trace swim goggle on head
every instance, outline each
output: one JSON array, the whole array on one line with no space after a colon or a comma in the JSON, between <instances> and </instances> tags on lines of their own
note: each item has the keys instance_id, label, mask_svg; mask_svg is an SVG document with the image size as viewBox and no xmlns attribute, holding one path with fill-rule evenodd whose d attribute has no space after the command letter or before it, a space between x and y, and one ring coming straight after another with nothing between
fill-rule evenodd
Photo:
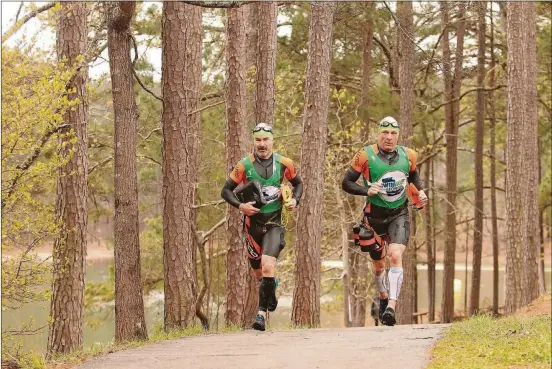
<instances>
[{"instance_id":1,"label":"swim goggle on head","mask_svg":"<svg viewBox=\"0 0 552 369\"><path fill-rule=\"evenodd\" d=\"M389 116L382 119L379 123L378 133L379 133L385 130L392 130L399 131L400 127L398 123L394 118Z\"/></svg>"},{"instance_id":2,"label":"swim goggle on head","mask_svg":"<svg viewBox=\"0 0 552 369\"><path fill-rule=\"evenodd\" d=\"M252 132L254 137L268 137L273 138L273 130L271 126L265 123L259 123L254 127Z\"/></svg>"}]
</instances>

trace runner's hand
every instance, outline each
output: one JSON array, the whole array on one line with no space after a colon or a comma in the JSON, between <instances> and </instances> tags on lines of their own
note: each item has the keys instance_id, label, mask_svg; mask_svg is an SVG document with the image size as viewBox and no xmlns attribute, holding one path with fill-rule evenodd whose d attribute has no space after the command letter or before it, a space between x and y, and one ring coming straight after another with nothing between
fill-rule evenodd
<instances>
[{"instance_id":1,"label":"runner's hand","mask_svg":"<svg viewBox=\"0 0 552 369\"><path fill-rule=\"evenodd\" d=\"M426 206L428 202L428 198L427 196L423 190L420 190L419 193L419 197L421 205L424 207Z\"/></svg>"},{"instance_id":2,"label":"runner's hand","mask_svg":"<svg viewBox=\"0 0 552 369\"><path fill-rule=\"evenodd\" d=\"M372 184L368 190L367 194L368 196L372 196L376 195L381 191L382 187L382 186L380 183L376 182L377 183L372 183Z\"/></svg>"},{"instance_id":3,"label":"runner's hand","mask_svg":"<svg viewBox=\"0 0 552 369\"><path fill-rule=\"evenodd\" d=\"M252 205L256 203L253 201L251 202L245 203L241 203L239 207L239 210L243 212L245 215L249 216L257 214L260 211Z\"/></svg>"},{"instance_id":4,"label":"runner's hand","mask_svg":"<svg viewBox=\"0 0 552 369\"><path fill-rule=\"evenodd\" d=\"M296 209L297 202L295 198L291 198L284 204L285 208L289 211L292 211Z\"/></svg>"}]
</instances>

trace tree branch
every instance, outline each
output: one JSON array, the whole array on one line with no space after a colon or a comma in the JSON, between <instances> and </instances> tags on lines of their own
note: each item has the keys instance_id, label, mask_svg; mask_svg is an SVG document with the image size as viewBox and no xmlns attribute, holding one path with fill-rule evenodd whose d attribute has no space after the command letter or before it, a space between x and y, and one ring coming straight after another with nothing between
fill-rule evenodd
<instances>
[{"instance_id":1,"label":"tree branch","mask_svg":"<svg viewBox=\"0 0 552 369\"><path fill-rule=\"evenodd\" d=\"M95 169L106 164L112 160L113 160L113 157L111 156L108 157L103 160L104 161L99 162L88 170L88 174L92 173Z\"/></svg>"},{"instance_id":2,"label":"tree branch","mask_svg":"<svg viewBox=\"0 0 552 369\"><path fill-rule=\"evenodd\" d=\"M227 221L227 217L226 216L223 218L209 230L205 232L197 232L196 236L197 236L199 245L200 244L204 244L207 240L209 236L213 233Z\"/></svg>"},{"instance_id":3,"label":"tree branch","mask_svg":"<svg viewBox=\"0 0 552 369\"><path fill-rule=\"evenodd\" d=\"M373 36L373 40L379 45L386 57L388 61L389 68L389 76L391 83L392 87L398 90L399 90L399 86L395 75L395 71L393 67L393 65L391 53L387 46L374 35Z\"/></svg>"},{"instance_id":4,"label":"tree branch","mask_svg":"<svg viewBox=\"0 0 552 369\"><path fill-rule=\"evenodd\" d=\"M468 94L473 92L480 91L492 91L503 88L508 87L505 85L498 85L492 88L480 88L480 87L469 90L465 92L459 97L443 103L434 108L427 113L432 114L434 113L441 108L446 105L460 100Z\"/></svg>"},{"instance_id":5,"label":"tree branch","mask_svg":"<svg viewBox=\"0 0 552 369\"><path fill-rule=\"evenodd\" d=\"M188 115L192 115L203 111L216 106L226 103L226 100L222 100L217 102L203 107L192 111L193 112L188 113Z\"/></svg>"},{"instance_id":6,"label":"tree branch","mask_svg":"<svg viewBox=\"0 0 552 369\"><path fill-rule=\"evenodd\" d=\"M156 127L158 128L153 129L146 137L142 138L142 142L139 144L142 144L150 138L152 134L157 132L161 131L161 127Z\"/></svg>"},{"instance_id":7,"label":"tree branch","mask_svg":"<svg viewBox=\"0 0 552 369\"><path fill-rule=\"evenodd\" d=\"M161 163L155 159L149 156L143 155L138 155L138 157L147 159L159 165L160 166L162 166L162 163Z\"/></svg>"},{"instance_id":8,"label":"tree branch","mask_svg":"<svg viewBox=\"0 0 552 369\"><path fill-rule=\"evenodd\" d=\"M494 158L492 155L484 153L483 155L491 159L494 159L500 163L504 165L506 165L506 163L504 161L497 157L495 156ZM459 148L456 150L460 151L469 152L475 154L475 150L474 149L464 148Z\"/></svg>"},{"instance_id":9,"label":"tree branch","mask_svg":"<svg viewBox=\"0 0 552 369\"><path fill-rule=\"evenodd\" d=\"M165 101L160 97L158 96L152 91L147 88L140 79L137 73L134 68L132 68L133 74L135 78L140 85L144 90L150 94L155 98L163 103Z\"/></svg>"},{"instance_id":10,"label":"tree branch","mask_svg":"<svg viewBox=\"0 0 552 369\"><path fill-rule=\"evenodd\" d=\"M39 14L52 8L56 4L53 2L45 5L32 11L20 20L15 23L11 28L2 35L2 44L10 38L14 34L26 23L30 20L35 17Z\"/></svg>"},{"instance_id":11,"label":"tree branch","mask_svg":"<svg viewBox=\"0 0 552 369\"><path fill-rule=\"evenodd\" d=\"M35 162L39 156L44 146L53 134L60 130L64 128L71 127L71 124L61 124L61 125L54 127L45 133L40 140L40 142L34 149L30 156L21 164L17 165L15 169L18 171L14 178L7 188L7 192L6 196L2 199L1 204L1 208L3 209L5 205L6 201L13 193L18 182L23 175L23 173L29 169Z\"/></svg>"},{"instance_id":12,"label":"tree branch","mask_svg":"<svg viewBox=\"0 0 552 369\"><path fill-rule=\"evenodd\" d=\"M129 32L129 36L133 42L134 49L135 55L133 62L132 60L132 65L133 69L138 59L138 55L139 55L137 46L137 42L134 36L130 33Z\"/></svg>"},{"instance_id":13,"label":"tree branch","mask_svg":"<svg viewBox=\"0 0 552 369\"><path fill-rule=\"evenodd\" d=\"M49 326L48 325L44 325L44 326L34 329L22 330L10 330L2 331L2 335L10 336L17 335L34 335L45 328Z\"/></svg>"},{"instance_id":14,"label":"tree branch","mask_svg":"<svg viewBox=\"0 0 552 369\"><path fill-rule=\"evenodd\" d=\"M19 18L19 16L24 4L24 2L21 2L17 12L16 14L14 26L16 24Z\"/></svg>"},{"instance_id":15,"label":"tree branch","mask_svg":"<svg viewBox=\"0 0 552 369\"><path fill-rule=\"evenodd\" d=\"M224 92L220 91L218 91L214 92L208 93L202 96L201 97L201 101L203 101L214 98L221 97L224 95Z\"/></svg>"},{"instance_id":16,"label":"tree branch","mask_svg":"<svg viewBox=\"0 0 552 369\"><path fill-rule=\"evenodd\" d=\"M470 187L468 188L459 189L458 191L458 195L459 194L466 192L472 191L476 188L474 187ZM499 187L495 187L496 190L503 192L505 192L505 189ZM483 189L490 189L493 187L489 186L484 186Z\"/></svg>"},{"instance_id":17,"label":"tree branch","mask_svg":"<svg viewBox=\"0 0 552 369\"><path fill-rule=\"evenodd\" d=\"M196 205L194 205L191 207L195 209L209 206L213 206L219 205L225 202L225 200L216 200L218 201L214 201L202 204Z\"/></svg>"}]
</instances>

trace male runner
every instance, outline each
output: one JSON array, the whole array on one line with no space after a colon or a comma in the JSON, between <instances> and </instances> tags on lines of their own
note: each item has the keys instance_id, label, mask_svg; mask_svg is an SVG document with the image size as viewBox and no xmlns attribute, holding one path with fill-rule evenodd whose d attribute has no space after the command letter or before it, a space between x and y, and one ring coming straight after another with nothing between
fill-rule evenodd
<instances>
[{"instance_id":1,"label":"male runner","mask_svg":"<svg viewBox=\"0 0 552 369\"><path fill-rule=\"evenodd\" d=\"M363 148L355 154L351 166L345 174L342 183L342 189L347 193L366 197L366 205L363 211L363 218L360 229L359 240L362 251L369 252L373 263L373 277L380 296L380 320L384 325L393 326L396 322L395 310L401 287L403 275L402 256L409 239L409 226L407 193L410 182L417 188L421 207L425 206L427 201L416 166L417 155L412 149L397 145L400 131L399 123L393 117L385 117L379 124L377 143ZM385 252L381 236L389 236L390 269L388 275L389 287L385 286ZM362 173L364 186L355 183Z\"/></svg>"},{"instance_id":2,"label":"male runner","mask_svg":"<svg viewBox=\"0 0 552 369\"><path fill-rule=\"evenodd\" d=\"M265 331L266 312L275 310L277 306L275 272L277 258L281 250L285 247L284 232L281 221L282 211L282 205L288 210L294 210L297 206L301 197L303 189L302 181L295 168L292 160L273 152L273 128L265 123L258 123L253 130L254 146L254 152L248 155L238 162L223 187L221 196L224 200L244 213L244 223L245 241L248 252L249 261L254 274L258 278L262 277L259 290L259 310L252 328L261 331ZM255 202L241 203L233 191L240 183L246 184L256 179L261 182L264 196L267 203L259 209L254 207ZM283 205L280 188L284 177L293 185L293 196Z\"/></svg>"}]
</instances>

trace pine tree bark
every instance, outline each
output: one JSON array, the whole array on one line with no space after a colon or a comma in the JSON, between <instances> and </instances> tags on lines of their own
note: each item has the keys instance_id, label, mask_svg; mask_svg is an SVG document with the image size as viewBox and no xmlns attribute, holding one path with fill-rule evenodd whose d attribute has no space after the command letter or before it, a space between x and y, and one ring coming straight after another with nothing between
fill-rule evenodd
<instances>
[{"instance_id":1,"label":"pine tree bark","mask_svg":"<svg viewBox=\"0 0 552 369\"><path fill-rule=\"evenodd\" d=\"M277 20L278 6L277 2L267 2L257 4L258 18L258 29L263 31L258 33L257 65L256 72L256 93L255 97L256 105L256 113L257 123L262 122L272 125L274 124L275 88L276 64L277 30Z\"/></svg>"},{"instance_id":2,"label":"pine tree bark","mask_svg":"<svg viewBox=\"0 0 552 369\"><path fill-rule=\"evenodd\" d=\"M69 161L60 168L57 181L55 215L62 224L60 235L54 242L53 255L53 280L51 304L51 316L52 322L50 326L47 347L48 353L67 353L83 346L83 321L84 307L83 302L86 252L87 248L87 197L88 161L87 150L88 138L87 134L88 100L86 85L88 77L88 68L83 64L77 71L68 88L75 91L68 94L68 100L73 101L78 99L79 103L65 113L64 122L70 125L77 143L68 145L61 149L61 155L66 156L70 154L70 149L74 151ZM87 3L65 2L61 4L60 16L58 21L56 47L58 59L70 65L81 64L79 57L87 51ZM66 129L63 133L61 140L71 140L70 130Z\"/></svg>"},{"instance_id":3,"label":"pine tree bark","mask_svg":"<svg viewBox=\"0 0 552 369\"><path fill-rule=\"evenodd\" d=\"M398 25L397 29L400 48L399 53L399 62L400 109L399 120L401 127L400 143L408 147L412 145L413 127L414 93L414 67L415 63L413 39L413 10L411 2L397 2L397 11ZM403 281L399 303L397 304L398 324L411 324L416 302L416 247L414 239L415 235L414 228L410 235L410 242L402 256L403 272ZM414 214L410 211L409 217L412 225L415 223Z\"/></svg>"},{"instance_id":4,"label":"pine tree bark","mask_svg":"<svg viewBox=\"0 0 552 369\"><path fill-rule=\"evenodd\" d=\"M115 205L114 228L115 284L115 340L119 342L137 339L147 339L142 291L139 234L138 188L137 183L136 142L138 118L138 109L135 101L131 57L130 23L134 14L136 4L130 1L109 3L107 10L108 48L114 112L114 156L115 168L114 199Z\"/></svg>"},{"instance_id":5,"label":"pine tree bark","mask_svg":"<svg viewBox=\"0 0 552 369\"><path fill-rule=\"evenodd\" d=\"M245 78L246 72L246 11L244 7L228 9L227 34L227 92L226 97L227 105L226 162L227 173L230 173L234 166L245 154L246 86ZM232 206L228 206L228 219L226 223L226 230L228 238L226 300L225 322L227 326L232 325L243 327L245 323L244 315L249 284L248 278L249 268L246 251L241 238L241 224L239 211Z\"/></svg>"},{"instance_id":6,"label":"pine tree bark","mask_svg":"<svg viewBox=\"0 0 552 369\"><path fill-rule=\"evenodd\" d=\"M246 30L247 36L247 70L253 66L257 66L256 65L258 50L259 24L259 13L258 9L259 7L259 3L253 3L242 6L246 9L247 15L247 25Z\"/></svg>"},{"instance_id":7,"label":"pine tree bark","mask_svg":"<svg viewBox=\"0 0 552 369\"><path fill-rule=\"evenodd\" d=\"M258 2L241 6L245 10L246 26L246 41L247 45L246 58L246 70L248 74L251 68L256 66L258 41ZM248 286L246 292L246 297L243 320L243 325L248 325L255 319L258 309L259 293L258 295L259 280L250 273L247 273L246 282ZM247 120L243 123L245 131L248 125L253 126L256 120L255 105L255 92L253 89L252 96L248 96L247 101ZM244 153L247 152L247 148L250 144L246 142L243 147Z\"/></svg>"},{"instance_id":8,"label":"pine tree bark","mask_svg":"<svg viewBox=\"0 0 552 369\"><path fill-rule=\"evenodd\" d=\"M528 240L525 238L523 204L524 197L522 189L523 183L522 173L524 164L522 156L523 136L524 95L523 48L524 37L523 18L523 3L507 3L507 34L508 50L507 54L508 76L508 104L506 152L506 191L507 225L506 274L505 313L512 313L524 304L524 296L523 292L524 284L523 278L524 260L524 243Z\"/></svg>"},{"instance_id":9,"label":"pine tree bark","mask_svg":"<svg viewBox=\"0 0 552 369\"><path fill-rule=\"evenodd\" d=\"M536 40L536 4L532 2L523 2L523 40L524 84L525 89L524 96L524 106L525 110L523 128L522 132L524 136L523 151L523 168L524 220L526 233L525 244L524 288L524 305L528 304L539 296L539 255L540 251L539 232L539 225L536 221L539 217L539 192L538 179L540 155L538 151L539 143L538 124L537 63Z\"/></svg>"},{"instance_id":10,"label":"pine tree bark","mask_svg":"<svg viewBox=\"0 0 552 369\"><path fill-rule=\"evenodd\" d=\"M305 103L303 119L303 137L309 138L302 143L301 155L302 175L304 183L304 193L298 213L296 251L295 264L295 285L292 310L292 323L296 326L318 327L320 323L320 246L322 234L322 220L325 168L325 161L327 129L330 70L331 64L332 34L332 22L336 4L327 2L311 3L308 54L305 93Z\"/></svg>"},{"instance_id":11,"label":"pine tree bark","mask_svg":"<svg viewBox=\"0 0 552 369\"><path fill-rule=\"evenodd\" d=\"M164 2L163 7L162 30L162 87L164 106L162 118L163 136L163 215L164 279L165 302L164 323L165 329L186 328L194 323L197 288L196 257L197 240L196 235L196 211L194 207L199 169L199 148L200 116L198 111L201 83L202 39L202 8L179 2Z\"/></svg>"},{"instance_id":12,"label":"pine tree bark","mask_svg":"<svg viewBox=\"0 0 552 369\"><path fill-rule=\"evenodd\" d=\"M444 100L448 102L445 106L446 163L446 183L447 191L445 248L443 282L443 294L441 308L441 323L450 323L454 316L454 287L456 236L456 207L457 185L457 158L459 107L460 90L462 77L463 43L465 27L465 16L466 3L459 4L456 38L457 42L455 57L454 75L452 73L449 34L450 11L451 3L441 2L442 25L444 29L442 41L443 53L443 71L445 82ZM458 100L451 103L454 99Z\"/></svg>"},{"instance_id":13,"label":"pine tree bark","mask_svg":"<svg viewBox=\"0 0 552 369\"><path fill-rule=\"evenodd\" d=\"M477 68L477 86L482 89L477 91L476 113L475 154L474 158L475 174L475 198L474 221L473 248L473 263L469 310L469 316L479 313L479 305L481 274L481 262L483 242L483 224L484 210L483 187L483 155L484 133L485 107L485 92L483 91L485 74L486 10L487 3L483 1L477 4L478 26L478 45Z\"/></svg>"},{"instance_id":14,"label":"pine tree bark","mask_svg":"<svg viewBox=\"0 0 552 369\"><path fill-rule=\"evenodd\" d=\"M490 24L490 45L491 59L489 69L489 97L490 127L490 151L491 161L490 165L491 189L491 210L493 262L493 301L492 310L494 316L498 316L499 301L499 255L498 232L497 206L496 187L496 133L495 129L496 125L495 101L493 88L495 87L495 72L496 58L494 50L494 25L493 18L491 15Z\"/></svg>"},{"instance_id":15,"label":"pine tree bark","mask_svg":"<svg viewBox=\"0 0 552 369\"><path fill-rule=\"evenodd\" d=\"M370 268L367 257L356 247L356 252L349 252L349 295L352 319L352 326L357 327L361 327L365 326L367 306L367 296L370 285L369 272ZM358 113L363 125L362 132L366 138L370 138L370 124L368 111L370 102L369 95L372 57L371 57L373 33L373 26L374 6L374 2L368 2L363 4L365 17L364 34L362 54L362 73L359 112ZM350 230L353 225L348 225Z\"/></svg>"},{"instance_id":16,"label":"pine tree bark","mask_svg":"<svg viewBox=\"0 0 552 369\"><path fill-rule=\"evenodd\" d=\"M428 321L431 322L435 321L435 298L436 294L435 285L436 278L435 277L435 254L433 253L435 241L432 228L433 224L432 210L433 212L433 202L428 202L425 208L425 228L426 246L428 270ZM433 198L434 193L431 189L430 191L431 185L430 179L432 167L432 159L430 159L424 171L424 187L428 189L427 196Z\"/></svg>"}]
</instances>

